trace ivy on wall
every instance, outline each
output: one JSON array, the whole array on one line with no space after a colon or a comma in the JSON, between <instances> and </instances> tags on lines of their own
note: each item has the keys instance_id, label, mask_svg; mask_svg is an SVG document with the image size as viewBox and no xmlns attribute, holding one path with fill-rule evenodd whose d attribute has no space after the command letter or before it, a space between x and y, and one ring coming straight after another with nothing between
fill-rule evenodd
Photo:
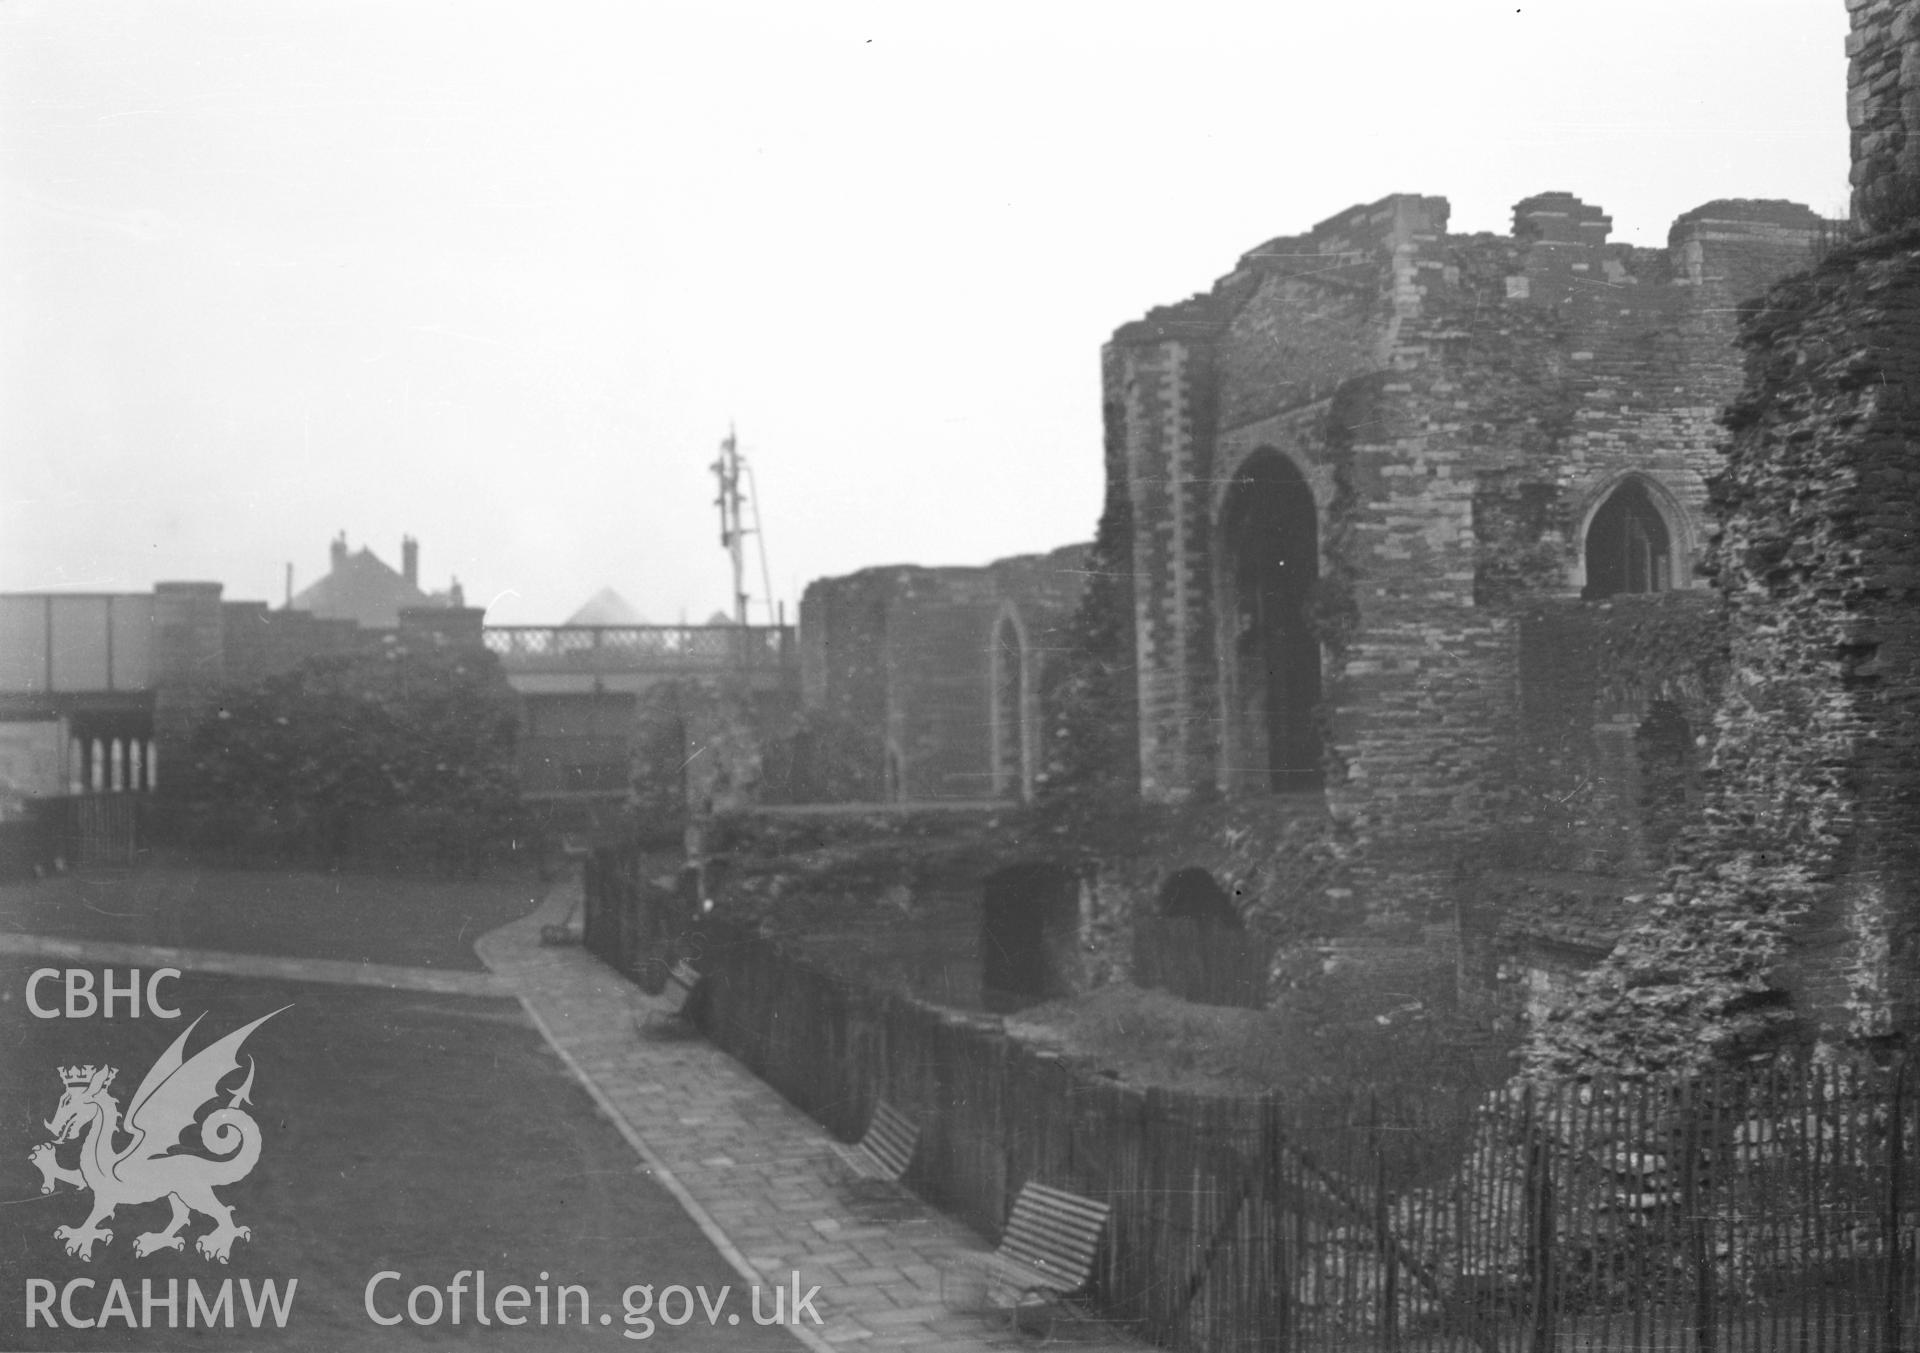
<instances>
[{"instance_id":1,"label":"ivy on wall","mask_svg":"<svg viewBox=\"0 0 1920 1353\"><path fill-rule=\"evenodd\" d=\"M1717 596L1689 606L1691 595L1664 593L1618 597L1601 604L1604 618L1592 627L1594 650L1592 657L1603 702L1620 705L1663 699L1690 708L1711 700L1724 685L1729 661L1727 614Z\"/></svg>"},{"instance_id":2,"label":"ivy on wall","mask_svg":"<svg viewBox=\"0 0 1920 1353\"><path fill-rule=\"evenodd\" d=\"M1045 742L1040 794L1057 802L1075 796L1106 802L1131 798L1137 791L1139 773L1133 611L1132 512L1124 484L1109 484L1106 503L1088 559L1088 584L1068 628L1066 652L1042 669L1040 689Z\"/></svg>"}]
</instances>

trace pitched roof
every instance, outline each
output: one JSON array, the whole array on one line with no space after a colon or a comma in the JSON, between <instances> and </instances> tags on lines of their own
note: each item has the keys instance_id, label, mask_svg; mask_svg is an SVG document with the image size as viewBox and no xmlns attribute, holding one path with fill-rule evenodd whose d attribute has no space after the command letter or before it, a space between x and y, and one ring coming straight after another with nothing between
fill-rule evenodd
<instances>
[{"instance_id":1,"label":"pitched roof","mask_svg":"<svg viewBox=\"0 0 1920 1353\"><path fill-rule=\"evenodd\" d=\"M564 623L568 625L641 625L647 623L638 611L612 588L602 588L572 614Z\"/></svg>"},{"instance_id":2,"label":"pitched roof","mask_svg":"<svg viewBox=\"0 0 1920 1353\"><path fill-rule=\"evenodd\" d=\"M332 571L293 597L290 609L306 611L320 618L353 620L365 628L393 628L399 624L399 610L411 607L444 607L449 603L446 594L428 594L406 580L404 576L382 561L364 546L356 552L336 556Z\"/></svg>"}]
</instances>

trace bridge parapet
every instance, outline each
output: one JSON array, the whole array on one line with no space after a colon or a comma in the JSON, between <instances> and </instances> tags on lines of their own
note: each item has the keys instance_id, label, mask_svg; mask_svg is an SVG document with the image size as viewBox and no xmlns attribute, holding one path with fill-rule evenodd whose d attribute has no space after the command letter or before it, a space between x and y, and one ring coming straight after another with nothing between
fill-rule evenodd
<instances>
[{"instance_id":1,"label":"bridge parapet","mask_svg":"<svg viewBox=\"0 0 1920 1353\"><path fill-rule=\"evenodd\" d=\"M144 691L150 685L154 621L154 599L146 594L12 593L0 596L0 695L20 696L79 695Z\"/></svg>"}]
</instances>

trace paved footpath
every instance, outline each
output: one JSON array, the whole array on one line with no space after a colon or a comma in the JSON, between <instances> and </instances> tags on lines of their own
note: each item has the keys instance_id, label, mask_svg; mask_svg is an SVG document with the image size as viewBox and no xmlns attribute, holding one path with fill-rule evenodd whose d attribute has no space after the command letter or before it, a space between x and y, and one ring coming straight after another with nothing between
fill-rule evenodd
<instances>
[{"instance_id":1,"label":"paved footpath","mask_svg":"<svg viewBox=\"0 0 1920 1353\"><path fill-rule=\"evenodd\" d=\"M290 958L220 951L0 932L0 956L67 960L71 962L174 967L182 970L236 977L276 979L485 997L509 997L517 993L494 974L309 958Z\"/></svg>"},{"instance_id":2,"label":"paved footpath","mask_svg":"<svg viewBox=\"0 0 1920 1353\"><path fill-rule=\"evenodd\" d=\"M724 1053L699 1039L643 1039L635 1021L662 1005L578 947L539 945L540 926L570 917L580 898L578 880L559 885L536 914L482 936L475 948L484 962L519 998L543 1034L666 1188L749 1282L784 1282L797 1269L803 1288L818 1283L821 1326L803 1333L817 1349L1003 1350L1035 1342L943 1302L941 1276L987 1248L972 1230L923 1206L885 1209L891 1221L859 1216L845 1186L845 1168L831 1151L832 1136ZM1075 1325L1068 1336L1074 1347L1093 1350L1143 1347Z\"/></svg>"}]
</instances>

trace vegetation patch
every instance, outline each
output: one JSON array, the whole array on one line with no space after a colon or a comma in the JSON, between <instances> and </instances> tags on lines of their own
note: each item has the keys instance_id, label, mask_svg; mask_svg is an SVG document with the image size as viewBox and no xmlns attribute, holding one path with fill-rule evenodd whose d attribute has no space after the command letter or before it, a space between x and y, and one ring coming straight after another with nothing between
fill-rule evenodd
<instances>
[{"instance_id":1,"label":"vegetation patch","mask_svg":"<svg viewBox=\"0 0 1920 1353\"><path fill-rule=\"evenodd\" d=\"M1028 815L1011 808L1004 814L952 811L809 814L728 814L715 818L707 829L706 852L715 861L713 897L722 919L751 926L764 934L800 936L867 925L887 925L911 918L914 900L931 893L973 889L969 904L978 907L978 881L1012 859L1040 857L1045 851Z\"/></svg>"},{"instance_id":2,"label":"vegetation patch","mask_svg":"<svg viewBox=\"0 0 1920 1353\"><path fill-rule=\"evenodd\" d=\"M1074 998L1029 1008L1005 1019L1007 1033L1023 1042L1061 1053L1107 1077L1128 1084L1222 1094L1282 1092L1300 1106L1346 1104L1357 1093L1401 1094L1497 1086L1511 1074L1514 1033L1490 1033L1486 1025L1453 1010L1447 972L1436 969L1419 989L1397 992L1398 1002L1385 1010L1363 976L1337 976L1285 994L1266 1010L1192 1004L1166 993L1117 982Z\"/></svg>"},{"instance_id":3,"label":"vegetation patch","mask_svg":"<svg viewBox=\"0 0 1920 1353\"><path fill-rule=\"evenodd\" d=\"M336 864L351 858L422 864L471 873L484 861L512 852L518 840L519 794L514 755L517 725L513 692L491 653L391 638L377 649L316 657L255 684L227 688L193 733L181 806L186 843L198 852L227 857Z\"/></svg>"}]
</instances>

